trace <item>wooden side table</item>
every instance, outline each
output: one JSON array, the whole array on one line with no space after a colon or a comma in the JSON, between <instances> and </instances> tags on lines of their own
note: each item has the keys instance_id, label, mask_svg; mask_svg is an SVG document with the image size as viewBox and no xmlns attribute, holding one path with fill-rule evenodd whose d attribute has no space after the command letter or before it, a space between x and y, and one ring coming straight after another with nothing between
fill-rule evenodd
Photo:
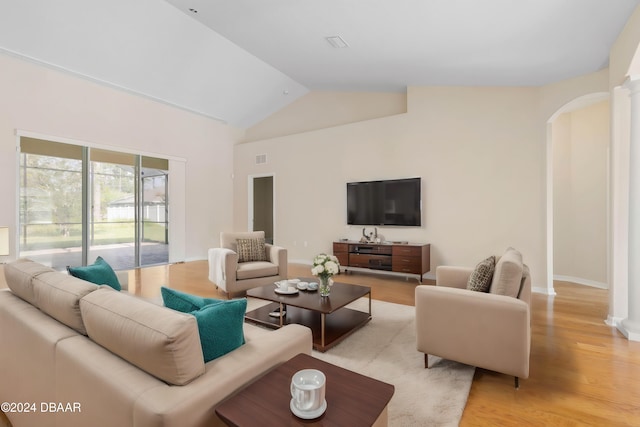
<instances>
[{"instance_id":1,"label":"wooden side table","mask_svg":"<svg viewBox=\"0 0 640 427\"><path fill-rule=\"evenodd\" d=\"M217 406L216 413L227 425L240 427L260 425L269 426L296 426L300 425L325 426L348 426L352 427L387 426L387 406L394 393L394 386L342 368L304 354L300 354L275 368ZM327 409L323 415L313 420L305 420L297 417L290 411L290 385L293 374L299 370L308 368L319 369L326 375L326 395Z\"/></svg>"}]
</instances>

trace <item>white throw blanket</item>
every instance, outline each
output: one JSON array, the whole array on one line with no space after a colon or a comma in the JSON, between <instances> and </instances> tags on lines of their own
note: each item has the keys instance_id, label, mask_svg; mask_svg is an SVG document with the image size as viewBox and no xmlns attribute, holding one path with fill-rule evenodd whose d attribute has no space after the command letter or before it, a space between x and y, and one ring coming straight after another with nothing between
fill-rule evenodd
<instances>
[{"instance_id":1,"label":"white throw blanket","mask_svg":"<svg viewBox=\"0 0 640 427\"><path fill-rule=\"evenodd\" d=\"M219 287L226 289L225 260L227 255L233 253L232 250L225 248L213 248L208 251L209 265L209 280L216 284Z\"/></svg>"}]
</instances>

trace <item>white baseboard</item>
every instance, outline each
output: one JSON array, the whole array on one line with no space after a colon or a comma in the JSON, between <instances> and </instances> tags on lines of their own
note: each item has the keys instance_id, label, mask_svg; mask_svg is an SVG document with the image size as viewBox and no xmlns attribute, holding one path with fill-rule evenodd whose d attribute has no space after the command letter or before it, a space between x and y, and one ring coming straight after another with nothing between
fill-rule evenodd
<instances>
[{"instance_id":1,"label":"white baseboard","mask_svg":"<svg viewBox=\"0 0 640 427\"><path fill-rule=\"evenodd\" d=\"M622 320L622 318L616 317L614 317L610 315L609 314L606 320L605 319L605 324L612 327L617 327L620 323Z\"/></svg>"},{"instance_id":2,"label":"white baseboard","mask_svg":"<svg viewBox=\"0 0 640 427\"><path fill-rule=\"evenodd\" d=\"M570 276L558 275L554 275L553 278L554 280L570 282L582 285L604 289L609 289L608 284L601 282Z\"/></svg>"},{"instance_id":3,"label":"white baseboard","mask_svg":"<svg viewBox=\"0 0 640 427\"><path fill-rule=\"evenodd\" d=\"M542 294L550 296L555 296L556 294L555 290L553 288L541 287L532 287L532 292L535 293Z\"/></svg>"}]
</instances>

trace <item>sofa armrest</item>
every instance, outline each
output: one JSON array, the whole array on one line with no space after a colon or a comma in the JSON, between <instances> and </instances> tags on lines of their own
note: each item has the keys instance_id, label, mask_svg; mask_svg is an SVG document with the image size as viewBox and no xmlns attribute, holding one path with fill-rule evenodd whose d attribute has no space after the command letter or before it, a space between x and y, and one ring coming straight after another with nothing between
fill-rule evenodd
<instances>
[{"instance_id":1,"label":"sofa armrest","mask_svg":"<svg viewBox=\"0 0 640 427\"><path fill-rule=\"evenodd\" d=\"M227 290L226 284L235 282L236 278L238 255L236 252L226 248L213 248L208 251L209 274L208 279L224 290Z\"/></svg>"},{"instance_id":2,"label":"sofa armrest","mask_svg":"<svg viewBox=\"0 0 640 427\"><path fill-rule=\"evenodd\" d=\"M417 349L421 352L526 379L529 374L529 360L531 336L529 307L527 303L512 297L452 288L420 285L415 290Z\"/></svg>"},{"instance_id":3,"label":"sofa armrest","mask_svg":"<svg viewBox=\"0 0 640 427\"><path fill-rule=\"evenodd\" d=\"M475 268L451 266L438 266L436 269L436 286L452 287L455 288L466 289L467 283L470 276L474 269Z\"/></svg>"},{"instance_id":4,"label":"sofa armrest","mask_svg":"<svg viewBox=\"0 0 640 427\"><path fill-rule=\"evenodd\" d=\"M149 390L137 398L134 410L137 425L146 426L158 426L163 420L165 426L222 426L226 425L214 414L215 406L223 400L275 367L285 362L300 353L311 354L312 348L312 330L300 325L292 324L248 340L244 345L226 355L205 364L206 372L187 385L179 387L159 387Z\"/></svg>"},{"instance_id":5,"label":"sofa armrest","mask_svg":"<svg viewBox=\"0 0 640 427\"><path fill-rule=\"evenodd\" d=\"M278 274L286 278L288 272L288 268L287 249L282 247L276 246L269 244L265 244L265 249L267 253L267 260L278 266Z\"/></svg>"}]
</instances>

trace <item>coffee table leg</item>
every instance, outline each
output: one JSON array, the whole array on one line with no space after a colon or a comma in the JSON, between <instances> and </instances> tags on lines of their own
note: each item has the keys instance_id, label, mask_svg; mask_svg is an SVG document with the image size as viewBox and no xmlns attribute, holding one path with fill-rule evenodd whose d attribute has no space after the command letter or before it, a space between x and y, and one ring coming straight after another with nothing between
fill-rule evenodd
<instances>
[{"instance_id":1,"label":"coffee table leg","mask_svg":"<svg viewBox=\"0 0 640 427\"><path fill-rule=\"evenodd\" d=\"M324 350L325 344L325 316L326 316L323 312L321 315L321 346Z\"/></svg>"},{"instance_id":2,"label":"coffee table leg","mask_svg":"<svg viewBox=\"0 0 640 427\"><path fill-rule=\"evenodd\" d=\"M286 305L281 302L280 303L280 308L279 315L280 313L279 320L279 325L281 329L283 326L283 320L284 316L283 315L284 311L282 310L286 310Z\"/></svg>"}]
</instances>

